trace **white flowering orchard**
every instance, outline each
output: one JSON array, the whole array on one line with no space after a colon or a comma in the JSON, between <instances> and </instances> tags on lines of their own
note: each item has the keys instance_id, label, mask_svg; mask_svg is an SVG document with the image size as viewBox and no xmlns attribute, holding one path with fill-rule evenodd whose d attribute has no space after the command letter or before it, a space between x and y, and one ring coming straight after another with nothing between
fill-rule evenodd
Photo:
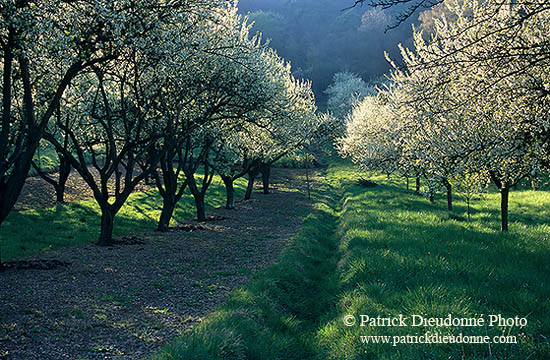
<instances>
[{"instance_id":1,"label":"white flowering orchard","mask_svg":"<svg viewBox=\"0 0 550 360\"><path fill-rule=\"evenodd\" d=\"M501 193L502 231L508 230L508 203L510 188L526 177L533 177L549 168L550 125L549 108L549 86L550 10L538 3L519 1L508 4L491 0L483 3L472 1L446 1L447 11L440 12L433 22L433 33L427 41L419 30L414 33L414 49L401 48L404 66L395 66L389 77L390 85L378 95L390 109L389 120L381 103L377 104L372 97L355 106L348 122L346 136L340 140L340 148L343 154L370 170L406 172L409 165L432 182L438 182L446 187L450 210L452 206L451 190L453 186L468 194L480 190L489 178Z\"/></svg>"}]
</instances>

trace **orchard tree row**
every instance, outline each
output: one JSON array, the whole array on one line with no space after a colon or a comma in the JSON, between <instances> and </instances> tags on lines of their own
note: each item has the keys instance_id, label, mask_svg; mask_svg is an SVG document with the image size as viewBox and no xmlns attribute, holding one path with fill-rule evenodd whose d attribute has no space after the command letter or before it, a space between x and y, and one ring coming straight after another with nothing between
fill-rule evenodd
<instances>
[{"instance_id":1,"label":"orchard tree row","mask_svg":"<svg viewBox=\"0 0 550 360\"><path fill-rule=\"evenodd\" d=\"M549 169L550 131L549 104L550 96L550 6L545 2L448 0L433 10L433 26L430 33L414 30L414 49L401 48L402 64L393 63L393 69L384 88L356 104L347 120L346 133L339 141L339 148L342 154L350 157L365 170L417 177L417 191L420 177L426 178L430 197L440 187L446 189L449 210L452 210L452 188L459 189L469 199L491 182L499 189L501 197L501 230L508 231L508 201L511 187L527 177L533 180Z\"/></svg>"},{"instance_id":2,"label":"orchard tree row","mask_svg":"<svg viewBox=\"0 0 550 360\"><path fill-rule=\"evenodd\" d=\"M305 145L328 128L330 117L317 114L310 83L294 79L288 64L263 42L259 34L251 35L249 20L237 14L236 2L221 0L201 0L41 1L7 0L0 7L0 24L2 111L0 134L0 223L5 220L17 200L31 167L55 187L60 201L71 168L77 171L91 189L101 211L101 232L98 245L111 244L115 217L137 185L147 179L154 179L164 203L158 226L159 230L167 230L175 207L187 188L195 200L198 220L205 220L205 195L215 173L222 178L227 190L227 207L232 209L234 202L233 181L248 174L249 184L246 196L250 197L254 178L262 172L267 190L271 165L285 154ZM43 172L34 162L36 149L46 141L59 156L59 176L54 177Z\"/></svg>"}]
</instances>

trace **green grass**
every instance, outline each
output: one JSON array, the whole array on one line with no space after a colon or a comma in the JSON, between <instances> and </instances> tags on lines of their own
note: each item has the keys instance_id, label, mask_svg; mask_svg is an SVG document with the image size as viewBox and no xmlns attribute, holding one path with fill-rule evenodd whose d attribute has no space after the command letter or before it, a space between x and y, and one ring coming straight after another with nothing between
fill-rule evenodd
<instances>
[{"instance_id":1,"label":"green grass","mask_svg":"<svg viewBox=\"0 0 550 360\"><path fill-rule=\"evenodd\" d=\"M35 163L39 166L41 170L47 173L56 172L59 168L59 159L53 147L50 145L41 144L36 153L33 159L34 159ZM38 176L38 172L32 166L29 172L29 176Z\"/></svg>"},{"instance_id":2,"label":"green grass","mask_svg":"<svg viewBox=\"0 0 550 360\"><path fill-rule=\"evenodd\" d=\"M297 151L286 155L281 158L274 163L274 166L278 167L287 168L304 168L306 165L311 168L313 165L313 156L302 151Z\"/></svg>"},{"instance_id":3,"label":"green grass","mask_svg":"<svg viewBox=\"0 0 550 360\"><path fill-rule=\"evenodd\" d=\"M449 215L444 198L432 204L382 177L374 179L380 186L368 190L356 185L349 169L342 167L332 170L332 176L341 181L345 189L339 234L341 238L340 250L345 256L339 273L341 293L333 319L320 329L318 339L327 351L327 358L336 359L541 359L550 358L550 347L547 339L550 335L550 287L548 276L550 272L550 206L550 192L516 191L511 193L510 215L511 221L509 234L499 232L499 196L494 193L487 194L484 200L474 202L472 220L467 221L465 204L460 200L455 202L455 211ZM450 314L457 317L476 317L482 314L501 314L507 317L528 317L528 326L524 329L491 327L475 328L420 328L342 327L342 319L346 314L375 316L420 315L431 317L444 317ZM491 336L503 334L517 335L518 345L398 345L362 345L359 335L405 335L424 334L426 330L442 334L487 335Z\"/></svg>"},{"instance_id":4,"label":"green grass","mask_svg":"<svg viewBox=\"0 0 550 360\"><path fill-rule=\"evenodd\" d=\"M256 275L250 284L234 292L229 300L200 325L162 350L154 359L463 359L550 359L550 286L549 282L550 262L549 191L512 191L510 211L510 232L503 235L499 230L499 194L489 193L484 199L474 202L472 219L467 221L465 204L459 198L455 202L455 212L448 214L444 198L439 198L433 204L405 189L402 181L378 177L374 179L380 186L368 189L357 185L358 174L346 164L329 167L326 175L324 191L316 194L316 209L305 221L300 232L281 256L278 263ZM420 315L428 317L478 317L482 314L501 314L506 317L527 317L528 324L526 328L386 327L343 326L344 315L362 315L377 316ZM441 344L424 345L420 344L362 344L360 336L377 335L421 335L428 331L440 334L495 336L499 335L516 336L517 344Z\"/></svg>"},{"instance_id":5,"label":"green grass","mask_svg":"<svg viewBox=\"0 0 550 360\"><path fill-rule=\"evenodd\" d=\"M15 259L35 255L40 252L69 245L95 242L99 236L100 224L100 209L94 200L86 200L50 208L39 208L18 212L12 212L0 227L0 248L3 260ZM117 215L115 221L114 237L149 229L155 229L162 207L162 199L155 188L154 189L144 193L135 193L131 195L127 202ZM172 221L196 218L195 206L192 196L187 192L176 207ZM206 200L207 206L216 207L225 206L225 189L222 182L219 178L215 178L207 193ZM240 179L235 182L236 197L242 197L247 183L244 179Z\"/></svg>"}]
</instances>

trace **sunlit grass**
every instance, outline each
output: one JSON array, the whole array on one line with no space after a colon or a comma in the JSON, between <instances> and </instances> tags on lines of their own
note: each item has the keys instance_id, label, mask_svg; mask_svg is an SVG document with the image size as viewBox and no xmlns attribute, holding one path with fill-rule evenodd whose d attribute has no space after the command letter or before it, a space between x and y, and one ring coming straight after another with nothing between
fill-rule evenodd
<instances>
[{"instance_id":1,"label":"sunlit grass","mask_svg":"<svg viewBox=\"0 0 550 360\"><path fill-rule=\"evenodd\" d=\"M40 208L17 212L12 212L0 228L0 248L3 260L32 256L42 251L46 251L68 245L95 242L99 236L100 226L100 208L94 200L85 200L50 208ZM155 188L145 193L133 193L115 218L114 237L150 229L155 229L162 209L162 199ZM176 207L172 221L191 219L196 217L195 204L188 190ZM225 205L225 189L221 180L216 177L208 191L206 198L207 206L216 207ZM235 182L236 198L243 196L246 183L245 179L240 179Z\"/></svg>"},{"instance_id":2,"label":"sunlit grass","mask_svg":"<svg viewBox=\"0 0 550 360\"><path fill-rule=\"evenodd\" d=\"M483 199L473 202L473 216L468 222L465 203L460 199L455 199L455 212L448 213L444 198L432 203L410 191L405 190L403 182L383 177L373 178L380 186L367 189L349 182L351 170L341 167L332 170L331 175L347 184L340 226L340 250L346 257L340 271L341 295L333 319L319 330L319 342L328 349L327 357L337 359L422 359L426 358L467 359L542 359L550 357L547 338L550 334L549 312L550 234L548 223L550 218L550 192L521 190L512 192L510 208L510 233L504 234L499 231L499 196L495 193L487 194ZM366 314L370 316L411 315L472 317L481 314L501 314L508 317L528 317L529 325L525 328L432 328L344 327L341 319L348 314ZM503 332L519 336L517 345L402 345L395 347L388 345L362 345L360 335L413 335L433 331L443 334L499 335Z\"/></svg>"}]
</instances>

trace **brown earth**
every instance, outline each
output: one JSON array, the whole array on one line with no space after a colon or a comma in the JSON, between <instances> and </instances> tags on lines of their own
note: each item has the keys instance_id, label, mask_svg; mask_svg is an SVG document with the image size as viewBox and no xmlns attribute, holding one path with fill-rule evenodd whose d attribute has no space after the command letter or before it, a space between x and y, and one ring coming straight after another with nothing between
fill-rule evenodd
<instances>
[{"instance_id":1,"label":"brown earth","mask_svg":"<svg viewBox=\"0 0 550 360\"><path fill-rule=\"evenodd\" d=\"M273 169L274 190L268 196L256 192L250 201L238 202L236 210L210 209L209 214L225 220L209 221L199 227L193 222L181 224L180 229L164 234L153 231L122 239L121 244L113 247L101 248L94 245L69 247L48 253L43 260L58 260L62 265L52 270L10 269L0 273L0 359L136 359L145 357L200 321L217 306L222 303L233 289L246 283L255 272L273 263L284 246L297 231L304 216L308 213L309 203L304 195L304 175L302 170ZM48 206L46 195L33 196L43 191L34 183L21 204L40 203ZM74 200L90 195L76 190Z\"/></svg>"},{"instance_id":2,"label":"brown earth","mask_svg":"<svg viewBox=\"0 0 550 360\"><path fill-rule=\"evenodd\" d=\"M56 197L54 188L38 176L30 177L26 180L18 200L12 211L20 211L40 207L53 207L56 203ZM81 200L93 199L93 193L88 185L74 169L68 177L66 184L66 188L64 196L65 202L69 202ZM145 191L155 188L155 184L147 185L142 181L135 187L134 192ZM97 184L99 182L99 177L94 169L90 165L89 169L90 173L95 176ZM55 173L50 176L56 180L58 175ZM114 189L114 184L110 184L111 191Z\"/></svg>"}]
</instances>

